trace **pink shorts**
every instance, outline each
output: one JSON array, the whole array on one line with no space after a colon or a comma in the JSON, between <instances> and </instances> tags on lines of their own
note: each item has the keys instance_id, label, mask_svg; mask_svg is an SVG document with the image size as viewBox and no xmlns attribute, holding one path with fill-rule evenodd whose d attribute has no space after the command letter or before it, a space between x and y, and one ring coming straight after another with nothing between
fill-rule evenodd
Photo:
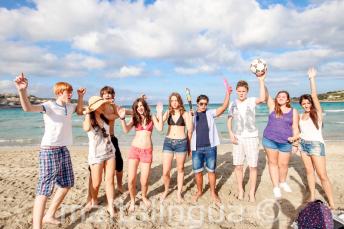
<instances>
[{"instance_id":1,"label":"pink shorts","mask_svg":"<svg viewBox=\"0 0 344 229\"><path fill-rule=\"evenodd\" d=\"M151 163L152 161L152 153L153 149L151 148L144 149L132 146L131 147L128 155L128 159L136 159L144 163Z\"/></svg>"}]
</instances>

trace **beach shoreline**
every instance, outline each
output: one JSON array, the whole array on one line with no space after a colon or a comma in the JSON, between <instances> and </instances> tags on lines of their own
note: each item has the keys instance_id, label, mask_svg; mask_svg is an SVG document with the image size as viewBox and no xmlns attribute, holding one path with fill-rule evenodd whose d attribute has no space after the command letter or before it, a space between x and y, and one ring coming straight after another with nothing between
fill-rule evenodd
<instances>
[{"instance_id":1,"label":"beach shoreline","mask_svg":"<svg viewBox=\"0 0 344 229\"><path fill-rule=\"evenodd\" d=\"M128 146L121 147L122 154L124 161L124 186L126 190L122 196L116 195L115 204L118 208L117 221L116 225L122 228L146 228L157 227L170 228L174 227L185 228L197 225L202 221L202 228L219 228L223 227L236 228L288 228L304 205L305 199L307 198L305 173L301 159L297 156L293 155L289 165L288 181L294 193L284 193L281 201L277 205L273 199L272 187L265 158L265 154L261 148L258 166L257 199L256 203L251 203L246 200L240 201L236 199L236 186L232 160L232 146L228 144L223 144L218 147L217 170L217 189L224 205L223 211L214 207L211 202L207 176L204 174L204 182L205 192L197 204L193 204L191 200L196 190L194 183L190 157L185 163L184 196L185 201L182 205L175 201L176 187L176 177L175 162L173 166L170 193L163 205L160 205L159 196L163 191L163 185L161 180L162 172L162 146L154 146L152 170L150 178L148 196L154 205L150 212L142 209L142 203L139 192L137 201L140 206L134 215L126 215L125 209L129 200L127 188L127 158ZM0 184L0 200L2 204L0 208L0 225L4 225L4 228L31 227L32 209L38 175L38 156L39 146L11 147L2 146L0 150L1 177ZM87 158L88 146L71 146L70 150L75 176L75 185L68 194L62 206L60 214L67 213L64 218L62 228L108 228L112 223L106 221L104 186L102 185L100 192L100 207L90 215L83 215L81 209L85 203L87 195L88 169ZM326 148L328 173L333 186L336 207L344 209L344 181L341 176L344 165L344 156L341 151L344 147L344 142L326 142ZM261 207L266 205L266 216L275 218L274 222L259 214ZM318 184L316 197L324 200L324 193ZM248 191L248 170L246 170L244 182ZM209 216L211 211L216 220L212 220ZM140 187L139 181L137 185L139 191ZM56 228L49 225L47 228ZM221 213L225 216L222 220Z\"/></svg>"}]
</instances>

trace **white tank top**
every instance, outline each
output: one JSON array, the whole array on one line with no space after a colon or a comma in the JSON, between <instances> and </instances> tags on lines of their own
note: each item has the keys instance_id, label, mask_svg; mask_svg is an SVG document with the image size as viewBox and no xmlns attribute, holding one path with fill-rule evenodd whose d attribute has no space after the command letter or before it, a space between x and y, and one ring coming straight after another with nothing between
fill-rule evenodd
<instances>
[{"instance_id":1,"label":"white tank top","mask_svg":"<svg viewBox=\"0 0 344 229\"><path fill-rule=\"evenodd\" d=\"M308 141L319 141L323 143L324 143L323 137L322 134L322 122L319 122L319 129L317 129L312 120L310 117L308 119L304 120L302 120L302 115L301 115L299 123L301 133L300 135L301 139Z\"/></svg>"}]
</instances>

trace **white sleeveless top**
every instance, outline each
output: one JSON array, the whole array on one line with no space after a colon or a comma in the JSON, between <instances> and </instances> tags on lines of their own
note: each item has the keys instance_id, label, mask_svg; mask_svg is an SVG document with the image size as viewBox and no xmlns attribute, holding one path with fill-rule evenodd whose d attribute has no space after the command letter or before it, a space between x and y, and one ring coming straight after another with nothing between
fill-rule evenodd
<instances>
[{"instance_id":1,"label":"white sleeveless top","mask_svg":"<svg viewBox=\"0 0 344 229\"><path fill-rule=\"evenodd\" d=\"M95 130L92 126L90 131L88 131L89 143L88 164L90 165L94 164L98 164L113 157L115 157L115 149L111 141L111 138L109 134L109 126L105 123L104 122L104 127L106 131L107 137L104 137L102 130L97 127Z\"/></svg>"},{"instance_id":2,"label":"white sleeveless top","mask_svg":"<svg viewBox=\"0 0 344 229\"><path fill-rule=\"evenodd\" d=\"M317 129L312 120L310 117L308 119L304 120L302 120L302 114L299 121L299 124L301 133L300 135L301 139L308 141L319 141L323 143L324 143L324 140L322 134L322 122L319 122L319 129Z\"/></svg>"}]
</instances>

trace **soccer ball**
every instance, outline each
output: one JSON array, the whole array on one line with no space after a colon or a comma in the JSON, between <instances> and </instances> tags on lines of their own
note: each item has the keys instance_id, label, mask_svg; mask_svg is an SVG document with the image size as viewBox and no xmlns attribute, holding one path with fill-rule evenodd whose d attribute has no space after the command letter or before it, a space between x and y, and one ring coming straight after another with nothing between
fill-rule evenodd
<instances>
[{"instance_id":1,"label":"soccer ball","mask_svg":"<svg viewBox=\"0 0 344 229\"><path fill-rule=\"evenodd\" d=\"M258 58L254 60L253 60L250 66L250 68L251 72L257 76L263 75L265 73L267 66L266 62L262 59Z\"/></svg>"}]
</instances>

